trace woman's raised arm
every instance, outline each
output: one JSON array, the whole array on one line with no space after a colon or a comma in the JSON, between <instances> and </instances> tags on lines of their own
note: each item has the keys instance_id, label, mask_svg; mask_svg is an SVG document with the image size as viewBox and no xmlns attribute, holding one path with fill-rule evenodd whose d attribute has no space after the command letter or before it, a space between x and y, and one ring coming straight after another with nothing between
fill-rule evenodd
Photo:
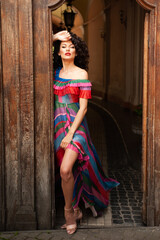
<instances>
[{"instance_id":1,"label":"woman's raised arm","mask_svg":"<svg viewBox=\"0 0 160 240\"><path fill-rule=\"evenodd\" d=\"M53 42L58 40L63 41L69 41L67 40L71 39L70 33L68 31L65 30L58 32L55 34L53 34L52 40L53 38Z\"/></svg>"}]
</instances>

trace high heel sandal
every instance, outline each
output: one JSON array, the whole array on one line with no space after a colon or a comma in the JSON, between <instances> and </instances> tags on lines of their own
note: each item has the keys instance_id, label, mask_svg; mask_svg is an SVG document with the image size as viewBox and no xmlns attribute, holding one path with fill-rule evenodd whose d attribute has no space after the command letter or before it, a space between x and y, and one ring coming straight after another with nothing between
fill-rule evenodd
<instances>
[{"instance_id":1,"label":"high heel sandal","mask_svg":"<svg viewBox=\"0 0 160 240\"><path fill-rule=\"evenodd\" d=\"M81 209L78 207L76 208L74 208L74 216L76 221L81 221L83 216ZM62 229L66 229L66 224L65 224L61 226Z\"/></svg>"},{"instance_id":2,"label":"high heel sandal","mask_svg":"<svg viewBox=\"0 0 160 240\"><path fill-rule=\"evenodd\" d=\"M94 206L89 205L86 201L85 203L85 208L87 208L85 209L90 208L91 212L92 210L93 217L97 217L98 215L94 207Z\"/></svg>"},{"instance_id":3,"label":"high heel sandal","mask_svg":"<svg viewBox=\"0 0 160 240\"><path fill-rule=\"evenodd\" d=\"M76 221L81 221L83 216L81 209L78 207L76 208L74 208L74 215L76 219Z\"/></svg>"},{"instance_id":4,"label":"high heel sandal","mask_svg":"<svg viewBox=\"0 0 160 240\"><path fill-rule=\"evenodd\" d=\"M72 207L69 209L64 208L65 214L66 223L66 227L65 227L68 234L70 234L70 235L76 232L77 228L76 218L75 218L73 209Z\"/></svg>"}]
</instances>

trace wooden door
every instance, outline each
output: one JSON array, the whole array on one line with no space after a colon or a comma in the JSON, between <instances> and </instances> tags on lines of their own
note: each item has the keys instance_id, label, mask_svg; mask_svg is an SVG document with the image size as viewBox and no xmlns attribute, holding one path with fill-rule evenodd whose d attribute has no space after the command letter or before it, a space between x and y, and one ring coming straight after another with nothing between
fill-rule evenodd
<instances>
[{"instance_id":1,"label":"wooden door","mask_svg":"<svg viewBox=\"0 0 160 240\"><path fill-rule=\"evenodd\" d=\"M53 76L52 63L51 10L59 6L65 1L51 0L1 0L0 5L1 9L0 54L1 59L0 70L0 167L0 230L49 229L53 228L54 224L55 209L54 202L54 166L53 143Z\"/></svg>"},{"instance_id":2,"label":"wooden door","mask_svg":"<svg viewBox=\"0 0 160 240\"><path fill-rule=\"evenodd\" d=\"M143 157L142 173L143 177L143 221L149 226L160 226L160 106L159 102L160 96L160 44L160 1L156 0L137 0L138 3L146 10L144 28L144 51L143 92L143 153L142 151Z\"/></svg>"}]
</instances>

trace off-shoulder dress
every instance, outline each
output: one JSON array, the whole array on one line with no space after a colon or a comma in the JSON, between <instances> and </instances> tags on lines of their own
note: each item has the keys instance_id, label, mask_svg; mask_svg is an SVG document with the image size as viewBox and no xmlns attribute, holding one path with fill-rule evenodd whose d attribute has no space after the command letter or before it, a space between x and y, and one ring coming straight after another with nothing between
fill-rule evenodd
<instances>
[{"instance_id":1,"label":"off-shoulder dress","mask_svg":"<svg viewBox=\"0 0 160 240\"><path fill-rule=\"evenodd\" d=\"M94 216L96 216L98 212L107 207L109 202L109 193L111 189L119 185L118 182L108 177L104 173L100 160L98 156L95 148L92 142L87 124L86 118L85 117L75 133L72 140L67 147L78 153L78 158L74 166L73 171L75 181L74 188L73 199L72 204L74 208L78 206L80 199L84 201L86 207L90 207L92 211ZM63 159L64 151L60 146L60 143L67 133L74 120L77 113L79 109L79 98L91 99L91 89L92 83L87 79L68 79L60 78L59 75L61 68L59 68L55 71L54 82L54 146L56 158L56 172L59 172L59 168Z\"/></svg>"}]
</instances>

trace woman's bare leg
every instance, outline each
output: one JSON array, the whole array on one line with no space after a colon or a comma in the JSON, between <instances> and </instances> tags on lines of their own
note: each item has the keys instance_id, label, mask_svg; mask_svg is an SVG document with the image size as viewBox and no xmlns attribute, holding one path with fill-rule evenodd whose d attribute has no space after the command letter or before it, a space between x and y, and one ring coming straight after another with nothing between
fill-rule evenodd
<instances>
[{"instance_id":1,"label":"woman's bare leg","mask_svg":"<svg viewBox=\"0 0 160 240\"><path fill-rule=\"evenodd\" d=\"M78 157L78 153L70 149L66 149L63 159L60 169L61 181L63 193L65 201L65 214L66 224L62 226L62 228L66 228L68 234L73 234L76 230L77 228L76 219L74 215L74 211L72 207L72 202L74 186L74 179L72 171L73 166Z\"/></svg>"},{"instance_id":2,"label":"woman's bare leg","mask_svg":"<svg viewBox=\"0 0 160 240\"><path fill-rule=\"evenodd\" d=\"M74 179L73 175L72 170L74 164L77 159L78 155L78 153L70 149L66 149L63 159L60 169L60 173L62 182L62 188L64 196L65 202L65 207L66 209L70 209L72 206L73 191L74 187Z\"/></svg>"}]
</instances>

